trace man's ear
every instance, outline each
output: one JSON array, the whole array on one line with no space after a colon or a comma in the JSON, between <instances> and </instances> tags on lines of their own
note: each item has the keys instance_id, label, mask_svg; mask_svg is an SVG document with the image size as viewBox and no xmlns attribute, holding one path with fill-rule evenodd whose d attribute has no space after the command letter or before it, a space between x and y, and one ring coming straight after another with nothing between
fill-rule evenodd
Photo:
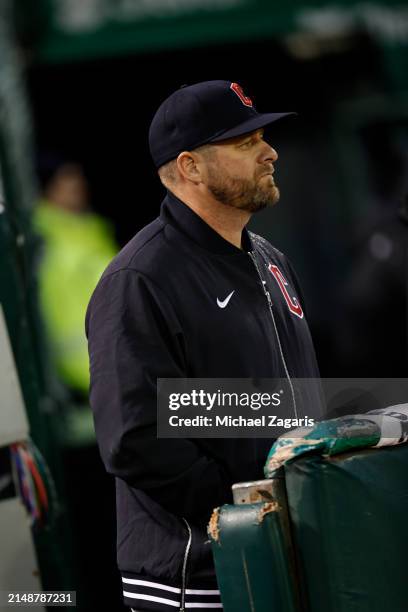
<instances>
[{"instance_id":1,"label":"man's ear","mask_svg":"<svg viewBox=\"0 0 408 612\"><path fill-rule=\"evenodd\" d=\"M196 184L202 183L201 165L199 162L198 156L191 152L185 151L180 153L176 161L178 169L180 173L186 181L190 181Z\"/></svg>"}]
</instances>

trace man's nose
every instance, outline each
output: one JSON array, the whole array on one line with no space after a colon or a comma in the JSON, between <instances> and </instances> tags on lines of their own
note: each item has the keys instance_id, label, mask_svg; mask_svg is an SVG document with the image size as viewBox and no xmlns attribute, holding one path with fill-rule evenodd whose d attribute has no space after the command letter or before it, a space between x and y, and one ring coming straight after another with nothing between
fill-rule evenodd
<instances>
[{"instance_id":1,"label":"man's nose","mask_svg":"<svg viewBox=\"0 0 408 612\"><path fill-rule=\"evenodd\" d=\"M263 159L263 161L269 161L276 162L278 158L278 154L276 150L270 145L266 142L264 141L265 148L262 155Z\"/></svg>"}]
</instances>

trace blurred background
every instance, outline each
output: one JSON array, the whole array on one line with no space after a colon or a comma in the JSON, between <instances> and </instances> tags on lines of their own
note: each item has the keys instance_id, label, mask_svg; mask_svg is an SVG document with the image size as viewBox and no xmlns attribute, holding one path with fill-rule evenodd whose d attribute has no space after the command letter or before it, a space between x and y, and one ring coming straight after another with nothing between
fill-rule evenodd
<instances>
[{"instance_id":1,"label":"blurred background","mask_svg":"<svg viewBox=\"0 0 408 612\"><path fill-rule=\"evenodd\" d=\"M157 216L164 193L148 154L148 126L160 102L179 86L204 80L223 79L239 82L260 112L296 110L299 117L275 125L270 138L279 155L275 171L282 198L277 208L254 217L249 226L287 254L298 272L306 298L306 307L323 377L407 377L407 342L406 261L408 206L408 2L298 1L284 4L266 0L2 0L0 7L0 404L0 555L0 589L77 590L77 608L121 610L119 582L115 564L114 486L99 460L87 398L88 368L83 323L85 308L97 280L110 259L142 227ZM23 499L28 513L21 513L17 493Z\"/></svg>"}]
</instances>

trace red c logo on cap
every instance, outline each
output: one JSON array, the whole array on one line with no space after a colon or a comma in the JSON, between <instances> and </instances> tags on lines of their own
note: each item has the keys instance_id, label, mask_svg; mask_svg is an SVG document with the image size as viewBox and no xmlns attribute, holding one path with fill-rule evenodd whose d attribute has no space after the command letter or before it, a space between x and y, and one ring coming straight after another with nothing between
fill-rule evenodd
<instances>
[{"instance_id":1,"label":"red c logo on cap","mask_svg":"<svg viewBox=\"0 0 408 612\"><path fill-rule=\"evenodd\" d=\"M253 106L252 100L244 94L242 87L237 83L231 83L230 89L239 97L243 104L249 107Z\"/></svg>"}]
</instances>

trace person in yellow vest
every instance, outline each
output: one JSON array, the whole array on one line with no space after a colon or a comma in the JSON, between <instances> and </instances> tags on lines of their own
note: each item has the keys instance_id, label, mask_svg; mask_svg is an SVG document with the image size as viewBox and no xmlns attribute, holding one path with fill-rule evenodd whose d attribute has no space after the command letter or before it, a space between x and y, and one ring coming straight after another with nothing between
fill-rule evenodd
<instances>
[{"instance_id":1,"label":"person in yellow vest","mask_svg":"<svg viewBox=\"0 0 408 612\"><path fill-rule=\"evenodd\" d=\"M87 345L84 329L84 321L86 308L92 293L105 267L118 250L113 235L112 229L106 220L91 211L89 204L88 186L87 181L80 166L72 163L61 163L48 179L44 189L43 196L35 211L34 218L34 227L43 240L43 250L39 267L39 297L55 365L62 380L75 394L87 396L89 382L89 371Z\"/></svg>"}]
</instances>

